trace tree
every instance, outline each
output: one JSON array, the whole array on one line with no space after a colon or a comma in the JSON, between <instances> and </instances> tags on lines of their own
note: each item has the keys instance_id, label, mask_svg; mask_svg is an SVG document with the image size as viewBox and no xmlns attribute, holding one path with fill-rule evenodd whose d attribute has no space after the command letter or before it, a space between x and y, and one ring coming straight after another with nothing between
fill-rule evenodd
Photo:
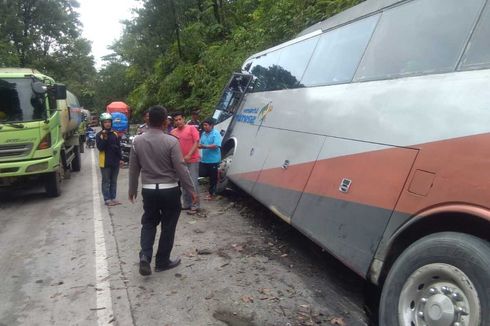
<instances>
[{"instance_id":1,"label":"tree","mask_svg":"<svg viewBox=\"0 0 490 326\"><path fill-rule=\"evenodd\" d=\"M360 2L360 0L307 0L303 1L289 0L143 0L143 7L137 11L137 17L128 23L123 36L114 46L115 56L123 63L128 65L126 77L133 83L134 88L128 98L131 105L142 109L157 103L168 106L172 110L177 109L187 111L197 106L203 109L204 114L211 113L231 73L240 69L242 63L250 55L292 38L304 28ZM282 77L282 82L289 83L295 82L286 74L274 71Z\"/></svg>"},{"instance_id":2,"label":"tree","mask_svg":"<svg viewBox=\"0 0 490 326\"><path fill-rule=\"evenodd\" d=\"M8 1L0 1L0 66L14 66L35 68L53 77L58 81L66 83L71 90L78 95L84 94L84 98L88 99L86 95L91 93L96 72L93 58L90 54L91 46L88 41L80 37L80 23L78 19L78 15L75 10L79 5L76 0L10 0Z\"/></svg>"}]
</instances>

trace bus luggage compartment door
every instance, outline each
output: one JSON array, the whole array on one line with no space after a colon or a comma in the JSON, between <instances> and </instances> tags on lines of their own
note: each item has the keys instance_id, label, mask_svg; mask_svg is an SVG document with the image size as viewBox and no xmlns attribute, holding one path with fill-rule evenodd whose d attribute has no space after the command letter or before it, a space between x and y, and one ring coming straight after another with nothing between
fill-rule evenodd
<instances>
[{"instance_id":1,"label":"bus luggage compartment door","mask_svg":"<svg viewBox=\"0 0 490 326\"><path fill-rule=\"evenodd\" d=\"M307 184L305 190L292 219L292 224L336 256L361 275L366 275L370 264L386 226L391 216L417 154L417 150L329 137L327 138Z\"/></svg>"},{"instance_id":2,"label":"bus luggage compartment door","mask_svg":"<svg viewBox=\"0 0 490 326\"><path fill-rule=\"evenodd\" d=\"M274 212L277 215L287 222L291 224L291 219L310 175L316 160L325 140L325 136L315 135L286 130L282 130L262 127L260 131L263 135L261 138L262 146L269 148L269 152L256 183L252 191L252 195Z\"/></svg>"}]
</instances>

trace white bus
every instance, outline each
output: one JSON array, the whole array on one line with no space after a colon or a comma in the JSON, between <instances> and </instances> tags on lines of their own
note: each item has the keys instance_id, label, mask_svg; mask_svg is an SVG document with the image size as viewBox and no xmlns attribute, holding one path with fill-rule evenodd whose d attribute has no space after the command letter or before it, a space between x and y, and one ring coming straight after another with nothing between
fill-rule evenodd
<instances>
[{"instance_id":1,"label":"white bus","mask_svg":"<svg viewBox=\"0 0 490 326\"><path fill-rule=\"evenodd\" d=\"M297 38L254 55L245 61L242 73L233 75L213 116L225 135L222 146L223 161L220 167L219 186L221 190L231 181L328 251L361 276L382 287L379 317L379 325L428 326L490 325L490 0L368 0L304 31Z\"/></svg>"}]
</instances>

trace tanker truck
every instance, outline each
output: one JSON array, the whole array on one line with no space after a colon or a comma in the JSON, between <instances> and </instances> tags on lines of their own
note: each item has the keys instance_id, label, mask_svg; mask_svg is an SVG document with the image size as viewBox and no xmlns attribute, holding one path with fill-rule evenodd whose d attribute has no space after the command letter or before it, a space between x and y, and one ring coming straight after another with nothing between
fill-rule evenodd
<instances>
[{"instance_id":1,"label":"tanker truck","mask_svg":"<svg viewBox=\"0 0 490 326\"><path fill-rule=\"evenodd\" d=\"M70 171L79 171L81 167L78 127L82 120L81 109L77 99L63 84L56 83L53 79L33 69L19 68L0 68L0 188L35 185L43 185L49 197L58 197L61 193L61 184L63 179L68 177Z\"/></svg>"}]
</instances>

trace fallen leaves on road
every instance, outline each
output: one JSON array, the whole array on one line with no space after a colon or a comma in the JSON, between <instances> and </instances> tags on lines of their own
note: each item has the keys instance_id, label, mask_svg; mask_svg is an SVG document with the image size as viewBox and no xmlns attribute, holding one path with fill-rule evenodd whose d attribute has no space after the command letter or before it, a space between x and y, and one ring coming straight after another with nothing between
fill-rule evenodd
<instances>
[{"instance_id":1,"label":"fallen leaves on road","mask_svg":"<svg viewBox=\"0 0 490 326\"><path fill-rule=\"evenodd\" d=\"M197 249L197 254L200 255L208 255L212 254L212 251L211 250L207 248L202 248L204 249Z\"/></svg>"},{"instance_id":2,"label":"fallen leaves on road","mask_svg":"<svg viewBox=\"0 0 490 326\"><path fill-rule=\"evenodd\" d=\"M344 326L346 325L343 318L341 317L332 317L334 318L330 319L330 324L333 325Z\"/></svg>"},{"instance_id":3,"label":"fallen leaves on road","mask_svg":"<svg viewBox=\"0 0 490 326\"><path fill-rule=\"evenodd\" d=\"M233 244L232 247L238 252L242 252L244 248L244 246L242 245L237 244Z\"/></svg>"},{"instance_id":4,"label":"fallen leaves on road","mask_svg":"<svg viewBox=\"0 0 490 326\"><path fill-rule=\"evenodd\" d=\"M241 297L241 300L245 303L252 303L254 302L254 298L251 296L245 295Z\"/></svg>"}]
</instances>

